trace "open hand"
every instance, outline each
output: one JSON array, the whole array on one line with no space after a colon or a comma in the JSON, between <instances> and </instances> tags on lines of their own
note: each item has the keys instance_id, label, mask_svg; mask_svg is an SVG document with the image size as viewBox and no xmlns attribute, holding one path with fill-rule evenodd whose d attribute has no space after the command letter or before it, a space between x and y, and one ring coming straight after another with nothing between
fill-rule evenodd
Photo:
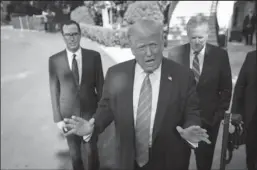
<instances>
[{"instance_id":1,"label":"open hand","mask_svg":"<svg viewBox=\"0 0 257 170\"><path fill-rule=\"evenodd\" d=\"M72 116L72 119L65 118L64 120L65 124L64 128L70 129L66 134L65 132L65 136L68 136L72 134L75 134L79 136L85 136L91 134L93 132L94 124L94 118L92 118L88 121L81 118L80 117Z\"/></svg>"},{"instance_id":2,"label":"open hand","mask_svg":"<svg viewBox=\"0 0 257 170\"><path fill-rule=\"evenodd\" d=\"M211 143L209 139L207 138L209 137L206 130L201 128L200 126L191 126L187 128L184 129L179 126L175 127L181 136L183 138L188 141L192 142L193 143L197 143L201 141L203 141L207 143L208 144L210 144Z\"/></svg>"}]
</instances>

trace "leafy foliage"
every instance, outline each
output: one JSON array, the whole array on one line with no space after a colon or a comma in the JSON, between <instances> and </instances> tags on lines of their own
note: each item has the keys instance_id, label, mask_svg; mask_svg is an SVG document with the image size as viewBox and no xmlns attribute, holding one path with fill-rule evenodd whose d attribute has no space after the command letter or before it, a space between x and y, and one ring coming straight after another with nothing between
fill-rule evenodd
<instances>
[{"instance_id":1,"label":"leafy foliage","mask_svg":"<svg viewBox=\"0 0 257 170\"><path fill-rule=\"evenodd\" d=\"M84 6L80 6L78 7L71 12L70 18L75 21L79 23L84 23L88 24L95 25L94 18L94 13L91 13L88 7Z\"/></svg>"},{"instance_id":2,"label":"leafy foliage","mask_svg":"<svg viewBox=\"0 0 257 170\"><path fill-rule=\"evenodd\" d=\"M147 18L159 21L163 21L164 17L163 18L163 14L157 2L155 1L137 1L135 2L130 4L125 14L124 18L124 22L128 25L132 24L137 20L143 18Z\"/></svg>"}]
</instances>

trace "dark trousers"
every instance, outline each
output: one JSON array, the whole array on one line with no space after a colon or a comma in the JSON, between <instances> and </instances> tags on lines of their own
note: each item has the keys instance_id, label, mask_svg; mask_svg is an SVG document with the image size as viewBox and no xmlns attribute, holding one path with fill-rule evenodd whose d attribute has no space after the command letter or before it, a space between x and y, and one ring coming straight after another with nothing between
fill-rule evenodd
<instances>
[{"instance_id":1,"label":"dark trousers","mask_svg":"<svg viewBox=\"0 0 257 170\"><path fill-rule=\"evenodd\" d=\"M202 141L199 144L198 148L195 149L196 162L197 168L199 170L211 170L214 153L215 147L216 142L218 134L220 122L219 122L212 126L208 125L204 123L203 124L202 128L206 129L209 136L209 140L211 141L211 144L208 144Z\"/></svg>"},{"instance_id":2,"label":"dark trousers","mask_svg":"<svg viewBox=\"0 0 257 170\"><path fill-rule=\"evenodd\" d=\"M99 168L99 160L98 155L97 144L91 142L87 143L83 141L82 137L80 137L76 135L71 135L67 137L67 141L71 157L73 170L98 170Z\"/></svg>"},{"instance_id":3,"label":"dark trousers","mask_svg":"<svg viewBox=\"0 0 257 170\"><path fill-rule=\"evenodd\" d=\"M178 168L166 169L168 168L164 166L166 165L161 164L161 166L159 162L159 164L156 164L154 161L155 158L156 160L156 156L154 159L154 156L152 152L152 149L149 148L149 160L147 164L142 167L138 167L140 166L138 165L136 159L135 161L135 165L134 170L173 170L173 169L175 170L188 170L190 155L188 155L188 160L185 160L185 162L184 166L179 168L179 169ZM162 166L164 167L161 167Z\"/></svg>"},{"instance_id":4,"label":"dark trousers","mask_svg":"<svg viewBox=\"0 0 257 170\"><path fill-rule=\"evenodd\" d=\"M244 36L245 36L245 44L248 45L252 45L253 43L253 32L246 32Z\"/></svg>"},{"instance_id":5,"label":"dark trousers","mask_svg":"<svg viewBox=\"0 0 257 170\"><path fill-rule=\"evenodd\" d=\"M44 26L45 31L48 31L48 23L46 22L45 21Z\"/></svg>"},{"instance_id":6,"label":"dark trousers","mask_svg":"<svg viewBox=\"0 0 257 170\"><path fill-rule=\"evenodd\" d=\"M257 121L255 120L256 121L251 121L249 125L246 130L246 161L248 170L257 170Z\"/></svg>"}]
</instances>

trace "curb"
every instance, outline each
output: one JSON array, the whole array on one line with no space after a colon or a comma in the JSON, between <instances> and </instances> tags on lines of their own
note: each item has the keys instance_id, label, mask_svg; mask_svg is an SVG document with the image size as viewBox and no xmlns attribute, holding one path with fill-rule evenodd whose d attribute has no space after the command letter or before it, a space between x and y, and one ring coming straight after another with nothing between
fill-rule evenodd
<instances>
[{"instance_id":1,"label":"curb","mask_svg":"<svg viewBox=\"0 0 257 170\"><path fill-rule=\"evenodd\" d=\"M107 53L117 64L120 63L133 59L134 59L134 57L130 49L131 48L127 48L113 47L106 47L102 45L99 45L101 49Z\"/></svg>"}]
</instances>

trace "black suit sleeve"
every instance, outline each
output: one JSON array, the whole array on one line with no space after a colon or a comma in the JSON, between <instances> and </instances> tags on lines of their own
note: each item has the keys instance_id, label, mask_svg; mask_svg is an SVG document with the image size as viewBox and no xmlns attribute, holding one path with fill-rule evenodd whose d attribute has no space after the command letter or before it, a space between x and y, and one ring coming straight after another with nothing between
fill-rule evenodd
<instances>
[{"instance_id":1,"label":"black suit sleeve","mask_svg":"<svg viewBox=\"0 0 257 170\"><path fill-rule=\"evenodd\" d=\"M106 74L105 82L104 83L102 97L99 103L98 102L98 107L96 113L93 117L95 118L95 125L94 134L99 134L103 132L108 125L112 122L114 118L113 113L111 107L111 99L113 96L111 95L113 95L111 91L111 82L110 69L109 69Z\"/></svg>"},{"instance_id":2,"label":"black suit sleeve","mask_svg":"<svg viewBox=\"0 0 257 170\"><path fill-rule=\"evenodd\" d=\"M247 66L249 61L249 54L247 54L246 58L243 64L239 73L237 81L235 86L234 93L233 97L232 104L231 112L233 113L242 114L244 109L244 91L247 84L246 77Z\"/></svg>"},{"instance_id":3,"label":"black suit sleeve","mask_svg":"<svg viewBox=\"0 0 257 170\"><path fill-rule=\"evenodd\" d=\"M185 104L184 109L185 107L184 113L185 117L185 121L183 127L183 128L187 128L193 125L197 125L201 126L200 112L199 107L199 101L198 96L196 90L196 82L192 71L190 71L190 75L187 88L187 95Z\"/></svg>"},{"instance_id":4,"label":"black suit sleeve","mask_svg":"<svg viewBox=\"0 0 257 170\"><path fill-rule=\"evenodd\" d=\"M95 74L95 88L97 96L98 101L100 101L102 94L104 79L102 65L101 57L99 53L98 53L96 57L95 58L95 69L96 67Z\"/></svg>"},{"instance_id":5,"label":"black suit sleeve","mask_svg":"<svg viewBox=\"0 0 257 170\"><path fill-rule=\"evenodd\" d=\"M225 111L229 109L231 97L232 91L232 84L231 69L228 55L227 51L223 51L223 55L220 55L221 62L219 83L219 87L218 91L219 95L219 101L217 111L218 116L217 114L218 118L219 116L223 118Z\"/></svg>"},{"instance_id":6,"label":"black suit sleeve","mask_svg":"<svg viewBox=\"0 0 257 170\"><path fill-rule=\"evenodd\" d=\"M52 57L50 57L49 60L49 77L50 91L51 101L52 105L53 113L54 122L58 122L63 120L62 119L60 112L59 98L60 96L60 85L56 72Z\"/></svg>"}]
</instances>

